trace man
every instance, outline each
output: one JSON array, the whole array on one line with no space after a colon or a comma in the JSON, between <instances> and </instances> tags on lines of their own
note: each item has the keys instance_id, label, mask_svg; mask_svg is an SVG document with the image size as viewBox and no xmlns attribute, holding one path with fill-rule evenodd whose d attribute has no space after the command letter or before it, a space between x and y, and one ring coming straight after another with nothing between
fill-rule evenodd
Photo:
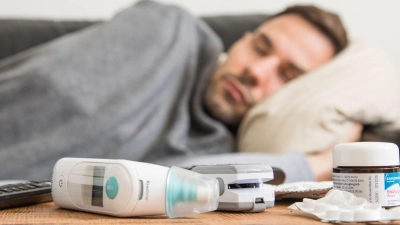
<instances>
[{"instance_id":1,"label":"man","mask_svg":"<svg viewBox=\"0 0 400 225\"><path fill-rule=\"evenodd\" d=\"M220 41L204 23L178 8L147 1L143 1L119 14L110 22L96 25L1 61L0 66L0 101L1 105L0 118L0 178L15 179L32 179L49 177L52 167L57 159L64 157L118 158L145 161L168 165L186 164L186 160L210 158L219 162L230 162L236 157L247 163L261 162L282 168L288 174L288 181L313 180L317 175L312 173L315 155L308 158L302 155L274 156L264 154L255 158L251 155L231 153L235 149L234 132L244 115L253 105L277 91L292 79L327 62L347 44L345 32L338 18L312 7L294 7L264 23L253 33L247 33L229 51L227 60L216 69L216 62L222 48ZM335 29L339 29L339 35L335 38Z\"/></svg>"},{"instance_id":2,"label":"man","mask_svg":"<svg viewBox=\"0 0 400 225\"><path fill-rule=\"evenodd\" d=\"M297 77L318 67L327 62L347 45L346 33L339 19L336 15L311 7L291 7L263 24L253 33L246 33L229 51L226 62L218 68L213 77L210 85L207 90L205 104L213 116L230 126L237 126L244 115L252 106L282 88L284 84Z\"/></svg>"},{"instance_id":3,"label":"man","mask_svg":"<svg viewBox=\"0 0 400 225\"><path fill-rule=\"evenodd\" d=\"M235 130L246 113L251 107L280 89L289 81L307 72L313 70L332 59L334 55L346 47L348 42L345 29L336 15L311 6L295 6L285 10L263 24L253 33L248 32L229 50L226 61L216 70L206 91L205 104L211 115ZM308 156L311 168L317 180L326 180L331 179L331 162L331 149L326 149L320 153ZM343 135L341 142L359 141L362 126L357 124L349 133ZM204 159L187 162L193 164L204 163L211 161L209 156ZM248 158L244 160L241 158L240 162L252 161L256 160ZM232 160L234 156L224 155Z\"/></svg>"}]
</instances>

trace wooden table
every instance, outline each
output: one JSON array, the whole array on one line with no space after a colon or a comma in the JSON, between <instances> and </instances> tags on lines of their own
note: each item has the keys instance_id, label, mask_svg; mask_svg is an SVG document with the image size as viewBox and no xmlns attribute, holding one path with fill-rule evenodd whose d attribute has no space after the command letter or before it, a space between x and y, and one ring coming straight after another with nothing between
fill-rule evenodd
<instances>
[{"instance_id":1,"label":"wooden table","mask_svg":"<svg viewBox=\"0 0 400 225\"><path fill-rule=\"evenodd\" d=\"M234 225L239 224L243 225L288 224L302 225L323 224L328 224L320 222L318 218L310 214L305 213L299 210L291 210L286 207L294 202L279 202L272 208L270 208L261 213L243 213L213 212L205 213L183 218L171 219L165 216L134 218L120 218L62 209L51 202L30 206L0 210L0 224L86 224L84 225L93 224L169 224L214 225ZM391 224L400 224L399 220ZM375 224L382 224L380 223L372 223Z\"/></svg>"},{"instance_id":2,"label":"wooden table","mask_svg":"<svg viewBox=\"0 0 400 225\"><path fill-rule=\"evenodd\" d=\"M194 224L255 224L282 224L282 220L291 221L303 221L303 224L319 223L318 220L306 214L300 212L287 209L286 207L289 203L283 204L269 209L262 213L237 213L215 212L210 212L182 218L171 219L166 216L149 217L141 218L118 218L107 216L69 210L61 209L53 203L45 203L37 205L10 209L0 211L1 224L88 224Z\"/></svg>"}]
</instances>

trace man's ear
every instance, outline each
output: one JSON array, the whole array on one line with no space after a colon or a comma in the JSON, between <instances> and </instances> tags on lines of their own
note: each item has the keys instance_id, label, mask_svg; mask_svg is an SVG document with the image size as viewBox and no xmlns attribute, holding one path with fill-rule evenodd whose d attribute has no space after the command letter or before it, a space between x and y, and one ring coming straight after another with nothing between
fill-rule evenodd
<instances>
[{"instance_id":1,"label":"man's ear","mask_svg":"<svg viewBox=\"0 0 400 225\"><path fill-rule=\"evenodd\" d=\"M227 54L225 53L221 53L218 58L218 65L222 65L227 59Z\"/></svg>"}]
</instances>

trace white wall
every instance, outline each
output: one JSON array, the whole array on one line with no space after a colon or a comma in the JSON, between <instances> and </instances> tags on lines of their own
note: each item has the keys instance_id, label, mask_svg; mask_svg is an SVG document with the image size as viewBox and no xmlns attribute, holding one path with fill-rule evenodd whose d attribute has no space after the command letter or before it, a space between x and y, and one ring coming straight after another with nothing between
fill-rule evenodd
<instances>
[{"instance_id":1,"label":"white wall","mask_svg":"<svg viewBox=\"0 0 400 225\"><path fill-rule=\"evenodd\" d=\"M160 0L158 1L177 4L187 9L196 15L232 14L257 13L271 13L284 9L287 5L300 4L314 4L336 12L341 16L352 37L360 37L369 40L382 48L389 54L400 71L400 45L396 43L400 40L400 31L398 22L400 21L400 13L397 13L400 6L400 0L323 0L252 0ZM132 4L138 0L0 0L0 17L5 18L35 18L68 19L108 19L119 10Z\"/></svg>"}]
</instances>

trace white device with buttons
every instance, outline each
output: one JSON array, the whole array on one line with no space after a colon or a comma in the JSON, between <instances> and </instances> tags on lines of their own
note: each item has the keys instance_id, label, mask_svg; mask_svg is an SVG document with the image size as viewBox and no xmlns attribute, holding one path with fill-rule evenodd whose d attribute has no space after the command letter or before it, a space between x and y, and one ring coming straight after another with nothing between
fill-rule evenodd
<instances>
[{"instance_id":1,"label":"white device with buttons","mask_svg":"<svg viewBox=\"0 0 400 225\"><path fill-rule=\"evenodd\" d=\"M215 210L218 205L219 188L217 180L197 173L176 167L170 168L152 164L123 160L92 159L78 158L63 158L58 161L54 167L53 173L52 194L53 201L59 206L64 208L91 212L123 217L168 214L171 218L175 217L186 216L197 213Z\"/></svg>"},{"instance_id":2,"label":"white device with buttons","mask_svg":"<svg viewBox=\"0 0 400 225\"><path fill-rule=\"evenodd\" d=\"M270 166L262 164L232 164L230 165L211 165L195 166L190 170L215 178L219 181L220 189L219 205L217 210L226 211L255 212L263 212L267 208L274 207L275 198L274 191L263 183L274 179L274 169Z\"/></svg>"}]
</instances>

